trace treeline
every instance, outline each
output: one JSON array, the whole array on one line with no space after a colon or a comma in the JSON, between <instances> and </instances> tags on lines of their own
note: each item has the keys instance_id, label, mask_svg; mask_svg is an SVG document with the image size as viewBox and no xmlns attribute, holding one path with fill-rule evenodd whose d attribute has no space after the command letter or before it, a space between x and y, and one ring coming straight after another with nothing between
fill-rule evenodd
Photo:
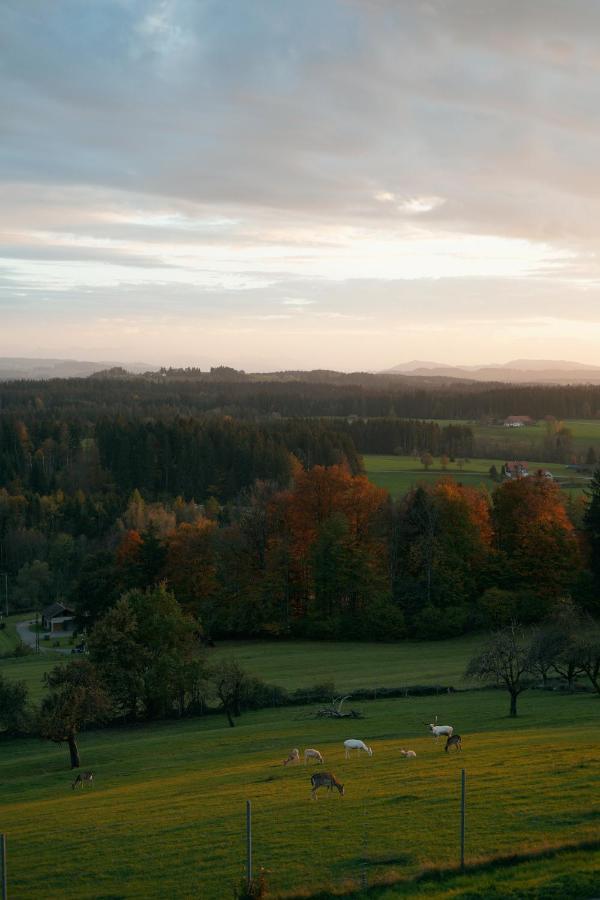
<instances>
[{"instance_id":1,"label":"treeline","mask_svg":"<svg viewBox=\"0 0 600 900\"><path fill-rule=\"evenodd\" d=\"M9 574L11 608L32 609L57 598L76 606L81 626L88 627L126 592L166 583L183 609L198 619L207 638L263 636L393 640L404 637L439 638L502 624L516 616L532 623L544 617L556 599L568 595L592 613L600 595L600 570L596 573L599 525L594 524L578 534L564 505L562 491L542 476L500 483L492 495L443 479L428 487L419 487L397 502L346 465L304 467L291 456L291 475L285 484L258 479L227 501L211 496L202 503L180 497L158 497L134 490L125 501L118 491L88 496L84 493L18 494L0 488L0 548L3 570ZM579 521L591 522L592 503Z\"/></svg>"},{"instance_id":2,"label":"treeline","mask_svg":"<svg viewBox=\"0 0 600 900\"><path fill-rule=\"evenodd\" d=\"M0 411L22 416L32 412L52 411L60 419L80 418L86 421L97 421L109 412L127 417L154 417L162 419L213 413L239 418L290 417L349 417L423 419L502 419L509 415L520 414L539 419L549 415L561 420L567 418L593 418L600 415L600 385L553 386L431 382L425 379L367 375L330 377L337 373L296 373L295 380L272 380L275 376L263 376L265 381L243 380L225 375L172 377L165 371L164 375L53 380L45 382L9 382L0 386Z\"/></svg>"},{"instance_id":3,"label":"treeline","mask_svg":"<svg viewBox=\"0 0 600 900\"><path fill-rule=\"evenodd\" d=\"M0 415L0 569L10 576L11 593L20 604L65 595L89 552L113 539L119 527L128 527L127 509L131 492L139 487L147 503L162 499L168 520L174 523L193 521L206 506L227 507L260 478L277 488L287 488L297 467L342 464L351 472L360 471L360 461L350 437L318 421L287 421L268 423L237 422L227 418L177 419L166 422L104 417L96 423L59 419L40 413L18 418L8 414Z\"/></svg>"},{"instance_id":4,"label":"treeline","mask_svg":"<svg viewBox=\"0 0 600 900\"><path fill-rule=\"evenodd\" d=\"M157 504L147 507L139 495L132 498L127 519L128 524L114 549L89 556L71 594L82 625L89 628L128 590L144 590L163 582L174 594L181 608L200 622L206 639L260 636L341 639L395 640L406 637L441 638L505 624L515 618L530 624L544 618L559 599L569 595L586 611L594 612L598 606L596 586L582 550L583 535L578 535L564 507L560 490L545 478L535 477L499 484L492 496L445 479L430 487L419 487L395 504L384 491L341 467L316 467L309 471L298 469L289 490L258 482L237 504L179 523Z\"/></svg>"},{"instance_id":5,"label":"treeline","mask_svg":"<svg viewBox=\"0 0 600 900\"><path fill-rule=\"evenodd\" d=\"M95 422L84 423L76 419L61 419L38 413L18 417L6 414L0 416L0 487L18 483L21 488L40 494L58 490L95 490L115 487L121 492L139 488L152 495L167 494L202 499L212 494L223 500L231 499L258 478L269 479L280 485L288 483L292 470L292 456L304 466L346 464L352 472L360 471L361 464L351 438L316 420L290 420L259 424L235 420L229 417L177 418L166 421L104 416Z\"/></svg>"},{"instance_id":6,"label":"treeline","mask_svg":"<svg viewBox=\"0 0 600 900\"><path fill-rule=\"evenodd\" d=\"M437 456L444 455L451 457L473 457L476 448L472 429L465 425L450 424L442 426L435 422L402 419L386 417L369 419L333 419L332 426L346 434L351 438L359 453L376 454L393 454L408 455L416 453L428 452Z\"/></svg>"}]
</instances>

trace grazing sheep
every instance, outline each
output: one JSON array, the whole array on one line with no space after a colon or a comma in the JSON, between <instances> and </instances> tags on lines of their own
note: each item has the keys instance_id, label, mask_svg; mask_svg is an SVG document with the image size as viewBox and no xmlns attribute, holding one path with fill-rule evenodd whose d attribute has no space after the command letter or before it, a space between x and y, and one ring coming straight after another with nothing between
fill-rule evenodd
<instances>
[{"instance_id":1,"label":"grazing sheep","mask_svg":"<svg viewBox=\"0 0 600 900\"><path fill-rule=\"evenodd\" d=\"M309 758L314 759L319 763L322 764L324 763L324 758L318 750L311 748L309 748L304 750L304 764L306 765Z\"/></svg>"},{"instance_id":2,"label":"grazing sheep","mask_svg":"<svg viewBox=\"0 0 600 900\"><path fill-rule=\"evenodd\" d=\"M284 767L290 763L294 763L299 761L300 757L300 753L298 749L292 749L289 754L287 758L283 762Z\"/></svg>"},{"instance_id":3,"label":"grazing sheep","mask_svg":"<svg viewBox=\"0 0 600 900\"><path fill-rule=\"evenodd\" d=\"M406 758L416 758L417 755L415 751L410 750L400 749L400 755Z\"/></svg>"}]
</instances>

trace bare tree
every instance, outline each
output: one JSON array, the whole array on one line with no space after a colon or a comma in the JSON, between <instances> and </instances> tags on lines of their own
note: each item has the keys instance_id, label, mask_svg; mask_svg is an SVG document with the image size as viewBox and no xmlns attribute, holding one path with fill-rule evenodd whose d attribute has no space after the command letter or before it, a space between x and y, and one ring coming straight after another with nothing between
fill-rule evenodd
<instances>
[{"instance_id":1,"label":"bare tree","mask_svg":"<svg viewBox=\"0 0 600 900\"><path fill-rule=\"evenodd\" d=\"M556 624L540 625L533 633L530 646L530 666L531 672L541 677L544 686L546 686L549 674L554 669L554 665L564 646L564 634Z\"/></svg>"},{"instance_id":2,"label":"bare tree","mask_svg":"<svg viewBox=\"0 0 600 900\"><path fill-rule=\"evenodd\" d=\"M529 674L531 670L531 651L518 624L514 623L504 629L493 634L481 654L471 659L465 674L467 678L475 678L503 685L510 695L510 717L517 716L517 700L520 694L530 686Z\"/></svg>"},{"instance_id":3,"label":"bare tree","mask_svg":"<svg viewBox=\"0 0 600 900\"><path fill-rule=\"evenodd\" d=\"M573 654L581 671L585 674L591 683L596 693L600 694L600 625L596 622L589 619L574 640Z\"/></svg>"},{"instance_id":4,"label":"bare tree","mask_svg":"<svg viewBox=\"0 0 600 900\"><path fill-rule=\"evenodd\" d=\"M233 718L241 715L242 702L248 683L248 676L234 658L218 662L213 668L209 676L214 686L215 692L227 717L230 728L235 726Z\"/></svg>"}]
</instances>

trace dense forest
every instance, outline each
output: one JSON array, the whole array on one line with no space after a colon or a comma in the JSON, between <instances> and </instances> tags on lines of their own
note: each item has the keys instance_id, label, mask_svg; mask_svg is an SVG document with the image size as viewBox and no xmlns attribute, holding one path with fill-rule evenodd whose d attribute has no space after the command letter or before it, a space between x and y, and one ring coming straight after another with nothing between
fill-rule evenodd
<instances>
[{"instance_id":1,"label":"dense forest","mask_svg":"<svg viewBox=\"0 0 600 900\"><path fill-rule=\"evenodd\" d=\"M19 416L35 410L44 410L62 417L71 415L86 420L94 420L109 414L129 417L148 416L159 418L195 416L209 412L238 418L287 417L394 417L406 419L502 419L509 415L527 415L537 419L550 415L560 420L568 418L594 418L600 416L600 386L588 385L561 386L519 385L454 382L430 383L428 379L366 375L355 376L330 373L331 380L305 373L295 373L295 380L273 380L274 376L243 377L222 369L209 374L167 371L144 376L114 377L4 383L0 390L0 412L11 412Z\"/></svg>"},{"instance_id":2,"label":"dense forest","mask_svg":"<svg viewBox=\"0 0 600 900\"><path fill-rule=\"evenodd\" d=\"M469 457L475 449L470 427L388 416L390 394L377 387L320 384L179 379L166 375L164 380L114 378L6 384L0 390L0 571L7 573L12 608L30 609L60 598L76 606L81 626L90 626L128 592L165 585L183 609L194 616L206 637L269 635L389 640L404 637L444 637L506 621L516 611L529 623L543 618L554 603L569 596L590 612L596 607L594 528L577 532L557 487L541 478L499 484L491 496L448 481L415 489L397 503L363 476L359 452L423 452ZM512 399L510 409L531 412L523 397L530 395L545 413L563 396L565 406L593 401L600 388L516 388L492 390L478 386L478 391L416 392L398 388L393 397L422 411L428 404L477 403L506 391ZM336 403L347 393L348 412L365 400L387 413L378 417L307 417L308 409Z\"/></svg>"}]
</instances>

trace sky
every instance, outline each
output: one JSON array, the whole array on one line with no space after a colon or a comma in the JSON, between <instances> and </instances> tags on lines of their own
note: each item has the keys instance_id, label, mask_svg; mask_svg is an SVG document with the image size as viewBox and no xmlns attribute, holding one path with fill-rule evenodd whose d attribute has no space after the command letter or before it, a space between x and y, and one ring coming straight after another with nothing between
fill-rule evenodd
<instances>
[{"instance_id":1,"label":"sky","mask_svg":"<svg viewBox=\"0 0 600 900\"><path fill-rule=\"evenodd\" d=\"M600 3L590 0L211 0L2 0L0 7L0 356L38 356L208 367L222 363L251 371L306 368L377 371L414 358L457 364L498 363L517 357L600 362L600 44Z\"/></svg>"}]
</instances>

